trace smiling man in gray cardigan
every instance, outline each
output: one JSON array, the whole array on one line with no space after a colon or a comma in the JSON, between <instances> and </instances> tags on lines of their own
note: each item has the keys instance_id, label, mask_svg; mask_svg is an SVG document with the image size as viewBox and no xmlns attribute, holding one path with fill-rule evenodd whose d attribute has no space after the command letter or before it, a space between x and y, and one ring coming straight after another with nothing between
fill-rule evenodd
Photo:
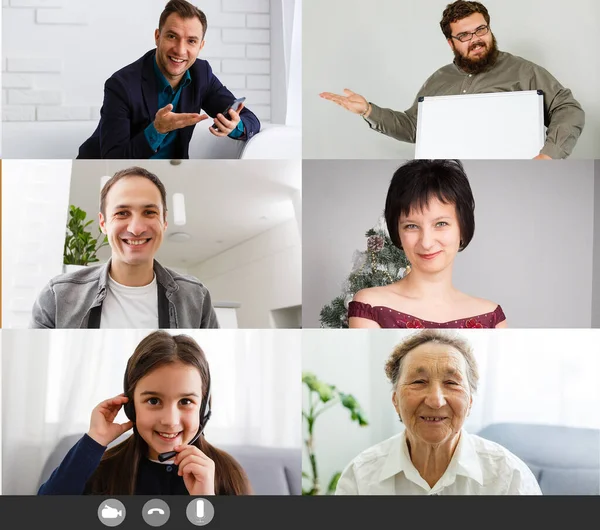
<instances>
[{"instance_id":1,"label":"smiling man in gray cardigan","mask_svg":"<svg viewBox=\"0 0 600 530\"><path fill-rule=\"evenodd\" d=\"M136 328L140 329L189 328L218 328L219 324L207 288L194 277L177 273L160 265L154 258L167 228L166 190L157 176L141 167L132 167L118 172L108 180L101 191L99 221L102 232L106 234L112 251L111 257L106 264L60 275L50 280L38 297L33 308L30 328Z\"/></svg>"}]
</instances>

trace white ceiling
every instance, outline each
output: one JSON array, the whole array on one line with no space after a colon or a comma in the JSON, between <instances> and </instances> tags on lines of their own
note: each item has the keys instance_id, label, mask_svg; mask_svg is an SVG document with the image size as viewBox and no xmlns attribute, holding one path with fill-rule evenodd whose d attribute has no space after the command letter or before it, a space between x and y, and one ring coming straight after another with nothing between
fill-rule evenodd
<instances>
[{"instance_id":1,"label":"white ceiling","mask_svg":"<svg viewBox=\"0 0 600 530\"><path fill-rule=\"evenodd\" d=\"M156 256L157 260L171 267L187 268L218 254L295 217L292 198L301 188L301 160L182 160L178 166L166 160L74 160L71 181L70 202L87 212L87 218L95 220L92 233L96 234L101 184L101 177L132 166L141 166L157 175L166 187L168 206L168 227L163 243ZM171 197L175 193L183 193L185 198L186 226L176 226L173 221ZM170 241L168 235L183 231L191 235L191 239L183 243ZM110 257L109 247L100 250L98 257L102 262Z\"/></svg>"}]
</instances>

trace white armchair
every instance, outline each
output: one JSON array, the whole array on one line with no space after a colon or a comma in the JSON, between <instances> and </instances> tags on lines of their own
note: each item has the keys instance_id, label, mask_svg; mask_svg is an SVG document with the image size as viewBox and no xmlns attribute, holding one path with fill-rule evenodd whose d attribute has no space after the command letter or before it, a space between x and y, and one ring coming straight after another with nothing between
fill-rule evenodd
<instances>
[{"instance_id":1,"label":"white armchair","mask_svg":"<svg viewBox=\"0 0 600 530\"><path fill-rule=\"evenodd\" d=\"M79 147L93 132L97 125L97 121L60 121L56 122L3 122L2 127L2 154L4 158L15 159L75 159L78 153ZM236 159L240 158L257 159L301 159L301 128L262 123L261 131L247 142L213 136L208 130L208 120L196 126L189 147L189 159Z\"/></svg>"},{"instance_id":2,"label":"white armchair","mask_svg":"<svg viewBox=\"0 0 600 530\"><path fill-rule=\"evenodd\" d=\"M240 158L245 159L302 159L302 141L301 128L282 125L275 125L265 124L258 134L245 143Z\"/></svg>"},{"instance_id":3,"label":"white armchair","mask_svg":"<svg viewBox=\"0 0 600 530\"><path fill-rule=\"evenodd\" d=\"M245 142L226 138L215 137L200 123L195 129L190 143L189 152L190 159L212 158L229 159L302 159L302 149L301 128L275 124L261 124L261 131Z\"/></svg>"}]
</instances>

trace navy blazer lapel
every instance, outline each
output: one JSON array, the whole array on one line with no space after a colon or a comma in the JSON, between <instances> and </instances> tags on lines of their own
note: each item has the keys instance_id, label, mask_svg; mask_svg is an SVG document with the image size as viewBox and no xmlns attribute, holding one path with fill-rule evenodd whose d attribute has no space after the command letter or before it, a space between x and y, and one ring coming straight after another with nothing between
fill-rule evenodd
<instances>
[{"instance_id":1,"label":"navy blazer lapel","mask_svg":"<svg viewBox=\"0 0 600 530\"><path fill-rule=\"evenodd\" d=\"M142 72L142 93L147 111L149 115L149 119L153 121L158 110L158 98L156 78L154 72L154 63L155 51L154 53L150 53L145 57Z\"/></svg>"}]
</instances>

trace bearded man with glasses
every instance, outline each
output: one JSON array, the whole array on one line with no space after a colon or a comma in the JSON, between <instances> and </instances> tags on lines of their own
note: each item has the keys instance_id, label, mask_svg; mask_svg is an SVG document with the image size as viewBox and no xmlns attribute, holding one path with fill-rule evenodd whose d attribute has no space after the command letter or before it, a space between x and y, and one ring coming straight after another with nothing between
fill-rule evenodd
<instances>
[{"instance_id":1,"label":"bearded man with glasses","mask_svg":"<svg viewBox=\"0 0 600 530\"><path fill-rule=\"evenodd\" d=\"M344 96L328 92L320 93L321 97L334 102L346 109L363 117L372 129L404 142L415 143L417 122L418 101L421 97L529 90L542 90L544 100L544 121L547 128L545 144L535 159L555 159L569 157L584 127L585 113L570 91L565 87L545 69L520 57L498 50L496 40L490 27L490 16L484 5L478 2L457 0L444 10L440 26L454 54L454 62L439 69L423 84L412 106L404 112L379 107L362 96L347 89Z\"/></svg>"}]
</instances>

